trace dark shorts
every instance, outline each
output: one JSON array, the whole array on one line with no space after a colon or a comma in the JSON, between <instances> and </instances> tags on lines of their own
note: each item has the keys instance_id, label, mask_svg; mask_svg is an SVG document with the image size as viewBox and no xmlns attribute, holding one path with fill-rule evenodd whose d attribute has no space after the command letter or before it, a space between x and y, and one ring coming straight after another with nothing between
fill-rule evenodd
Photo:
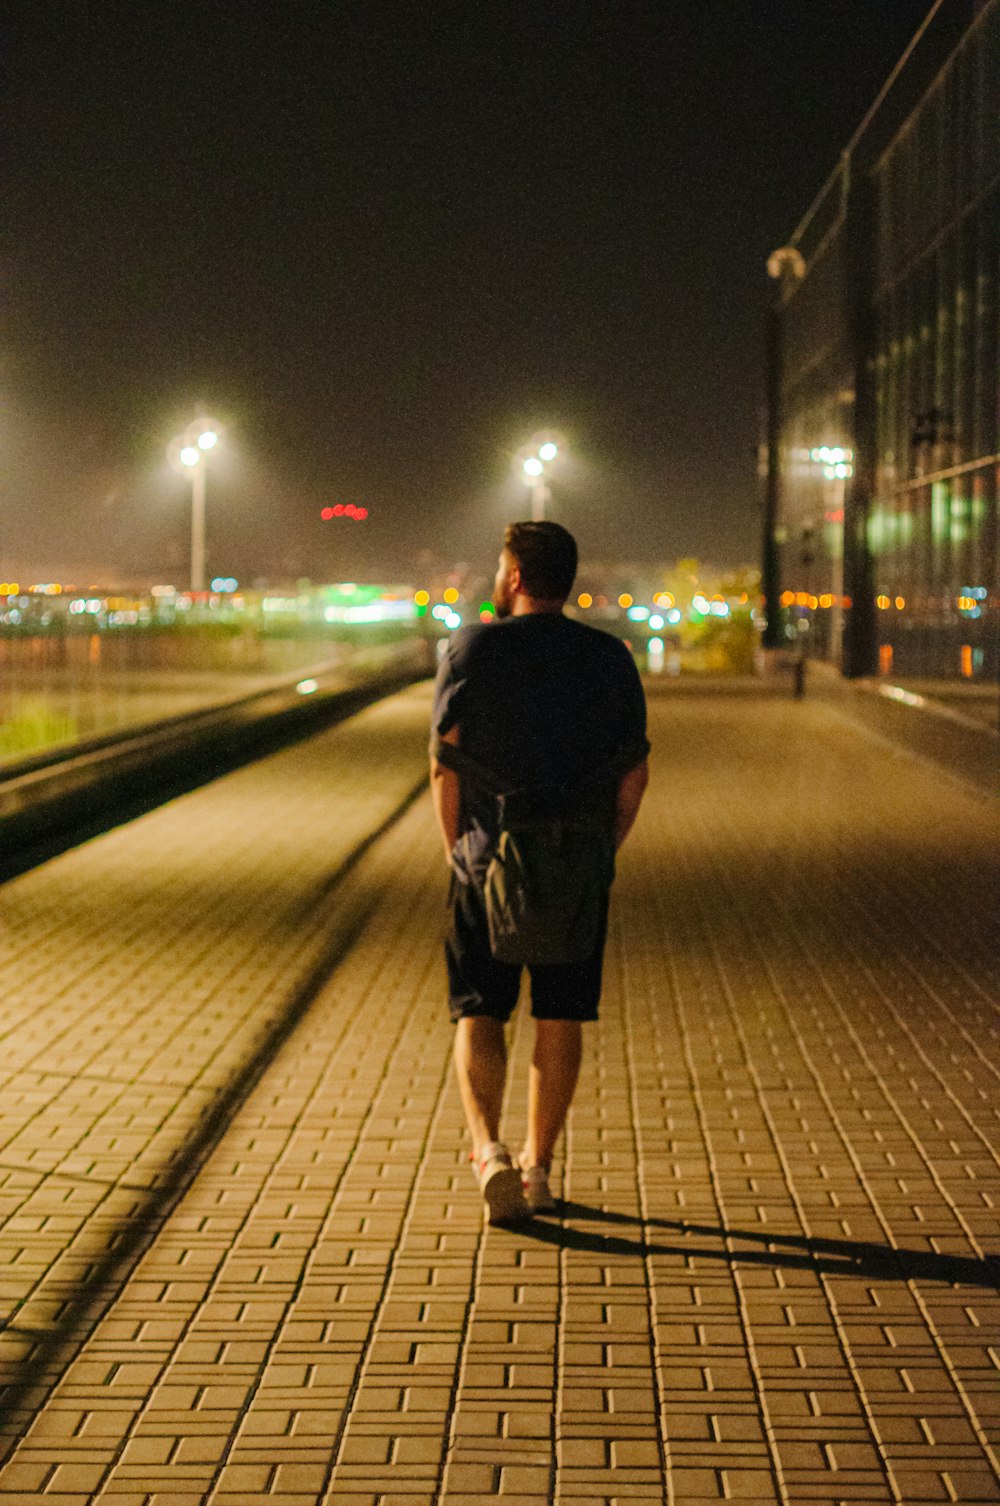
<instances>
[{"instance_id":1,"label":"dark shorts","mask_svg":"<svg viewBox=\"0 0 1000 1506\"><path fill-rule=\"evenodd\" d=\"M445 944L449 989L449 1007L453 1022L465 1017L486 1016L505 1022L510 1019L519 997L522 966L496 960L491 953L482 891L475 883L453 876L449 899L451 922ZM606 907L599 943L592 956L578 963L555 965L533 965L529 966L532 1015L536 1018L585 1022L597 1020L602 978L603 957L607 928Z\"/></svg>"}]
</instances>

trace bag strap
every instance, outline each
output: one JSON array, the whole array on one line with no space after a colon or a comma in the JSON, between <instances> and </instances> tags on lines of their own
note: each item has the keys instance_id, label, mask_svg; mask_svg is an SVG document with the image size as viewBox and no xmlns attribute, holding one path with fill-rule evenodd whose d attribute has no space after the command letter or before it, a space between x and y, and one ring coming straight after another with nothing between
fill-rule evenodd
<instances>
[{"instance_id":1,"label":"bag strap","mask_svg":"<svg viewBox=\"0 0 1000 1506\"><path fill-rule=\"evenodd\" d=\"M457 745L446 742L436 733L432 739L431 752L433 758L443 766L492 794L499 796L509 793L500 779L488 768L460 749Z\"/></svg>"}]
</instances>

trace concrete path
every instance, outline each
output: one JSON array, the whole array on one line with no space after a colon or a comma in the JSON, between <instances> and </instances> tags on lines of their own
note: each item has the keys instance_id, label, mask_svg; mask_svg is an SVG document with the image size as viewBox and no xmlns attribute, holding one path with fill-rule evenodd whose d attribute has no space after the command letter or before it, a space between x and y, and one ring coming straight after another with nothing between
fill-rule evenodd
<instances>
[{"instance_id":1,"label":"concrete path","mask_svg":"<svg viewBox=\"0 0 1000 1506\"><path fill-rule=\"evenodd\" d=\"M588 1029L584 1075L559 1168L562 1214L516 1231L484 1230L451 1071L440 952L446 880L422 779L429 694L411 690L298 747L221 780L6 885L0 893L0 1288L4 1393L0 1501L135 1506L524 1503L1000 1501L1000 1066L995 915L996 808L979 793L863 734L828 704L672 685L651 692L655 781L617 884L601 1023ZM523 1010L513 1026L509 1138L518 1143L532 1027Z\"/></svg>"}]
</instances>

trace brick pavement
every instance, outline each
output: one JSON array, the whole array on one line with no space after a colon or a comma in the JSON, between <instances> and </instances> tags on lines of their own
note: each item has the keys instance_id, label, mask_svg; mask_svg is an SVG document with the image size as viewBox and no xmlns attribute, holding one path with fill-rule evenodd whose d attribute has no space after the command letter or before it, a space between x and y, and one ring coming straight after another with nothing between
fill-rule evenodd
<instances>
[{"instance_id":1,"label":"brick pavement","mask_svg":"<svg viewBox=\"0 0 1000 1506\"><path fill-rule=\"evenodd\" d=\"M411 691L300 747L222 780L5 886L8 961L3 991L0 1288L11 1323L0 1340L10 1390L0 1502L341 1506L519 1503L1000 1501L1000 1403L998 991L989 917L994 808L980 795L863 737L829 705L666 687L651 700L656 771L648 805L620 867L601 1024L589 1028L581 1087L560 1166L563 1214L517 1231L485 1230L467 1167L438 959L445 881L424 796L335 883L332 879L365 832L403 804L422 768L427 690ZM511 1137L519 1130L531 1021L513 1027Z\"/></svg>"}]
</instances>

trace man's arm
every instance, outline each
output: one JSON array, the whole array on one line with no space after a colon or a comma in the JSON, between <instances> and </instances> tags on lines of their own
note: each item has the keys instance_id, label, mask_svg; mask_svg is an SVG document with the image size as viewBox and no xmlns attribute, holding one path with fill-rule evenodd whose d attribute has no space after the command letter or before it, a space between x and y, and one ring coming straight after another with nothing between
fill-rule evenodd
<instances>
[{"instance_id":1,"label":"man's arm","mask_svg":"<svg viewBox=\"0 0 1000 1506\"><path fill-rule=\"evenodd\" d=\"M648 758L642 761L626 773L619 785L616 800L614 835L616 849L621 847L635 822L649 779Z\"/></svg>"},{"instance_id":2,"label":"man's arm","mask_svg":"<svg viewBox=\"0 0 1000 1506\"><path fill-rule=\"evenodd\" d=\"M442 836L447 860L450 865L452 852L459 835L460 821L460 780L457 774L443 765L432 755L431 759L430 782L434 810ZM459 727L455 726L441 736L441 741L455 745L459 743Z\"/></svg>"}]
</instances>

